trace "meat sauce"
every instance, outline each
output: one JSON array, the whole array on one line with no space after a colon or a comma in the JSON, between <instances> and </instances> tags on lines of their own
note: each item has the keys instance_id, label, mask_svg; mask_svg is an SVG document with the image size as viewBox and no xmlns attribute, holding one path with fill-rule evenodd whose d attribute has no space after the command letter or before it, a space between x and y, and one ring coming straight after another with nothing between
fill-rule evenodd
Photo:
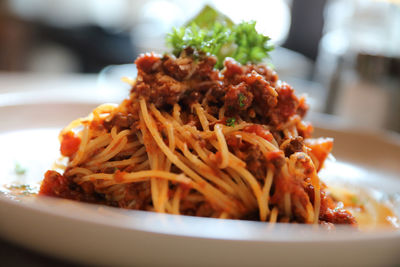
<instances>
[{"instance_id":1,"label":"meat sauce","mask_svg":"<svg viewBox=\"0 0 400 267\"><path fill-rule=\"evenodd\" d=\"M162 56L152 53L139 56L135 62L138 70L138 77L131 90L131 99L143 98L162 110L171 111L174 104L179 103L181 108L190 110L191 103L207 101L207 112L218 118L221 108L225 108L225 117L220 121L226 124L233 121L243 120L253 124L243 129L243 131L260 137L270 142L275 139L280 147L285 140L283 130L286 124L293 122L299 135L287 141L280 151L271 151L264 155L257 146L242 141L240 137L227 138L228 148L246 163L246 167L260 182L264 181L268 168L274 168L278 173L288 158L298 152L310 151L317 161L318 171L322 166L324 161L332 149L332 139L310 140L312 126L302 121L308 109L304 98L298 98L290 85L279 81L276 73L264 65L242 65L227 57L221 71L215 69L216 57L201 55L195 60L192 55L193 51L189 48L178 58L171 55ZM77 187L73 181L73 177L67 177L50 170L45 176L40 194L55 196L90 202L102 203L127 208L144 209L151 201L150 187L145 182L133 184L125 187L125 197L117 201L105 198L103 194L94 194L90 183ZM314 189L303 182L278 176L272 188L272 203L282 203L281 198L284 192L290 192L300 203L313 202ZM321 210L319 217L321 222L355 224L354 216L343 210L335 210L333 199L321 193ZM109 131L112 127L117 126L119 130L136 128L138 112L127 115L117 113L113 117L103 121L100 125ZM70 132L62 137L61 154L71 158L78 151L81 139ZM200 202L195 208L191 203L182 201L182 214L201 216L210 216L212 209L209 204ZM182 121L195 126L200 126L197 116L189 115ZM138 103L131 101L132 110L138 109Z\"/></svg>"},{"instance_id":2,"label":"meat sauce","mask_svg":"<svg viewBox=\"0 0 400 267\"><path fill-rule=\"evenodd\" d=\"M80 138L75 136L73 132L68 132L68 133L62 136L60 151L62 155L67 157L71 156L78 151L81 140Z\"/></svg>"}]
</instances>

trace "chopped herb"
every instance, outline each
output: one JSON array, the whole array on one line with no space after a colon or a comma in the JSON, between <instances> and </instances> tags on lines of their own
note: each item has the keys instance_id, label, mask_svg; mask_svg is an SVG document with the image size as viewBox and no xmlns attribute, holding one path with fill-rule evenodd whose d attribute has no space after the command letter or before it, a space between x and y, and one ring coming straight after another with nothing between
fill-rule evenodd
<instances>
[{"instance_id":1,"label":"chopped herb","mask_svg":"<svg viewBox=\"0 0 400 267\"><path fill-rule=\"evenodd\" d=\"M18 175L22 175L26 173L26 169L22 167L19 163L16 163L15 165L14 172Z\"/></svg>"},{"instance_id":2,"label":"chopped herb","mask_svg":"<svg viewBox=\"0 0 400 267\"><path fill-rule=\"evenodd\" d=\"M245 22L235 25L225 16L208 6L206 6L197 17L192 20L184 27L174 28L171 33L167 35L166 40L167 44L173 49L173 53L177 56L188 47L194 48L196 56L200 52L213 55L217 57L217 62L216 67L220 69L223 67L223 62L226 57L231 57L242 64L251 63L257 63L268 57L268 54L274 47L268 44L271 38L257 32L255 28L256 22Z\"/></svg>"},{"instance_id":3,"label":"chopped herb","mask_svg":"<svg viewBox=\"0 0 400 267\"><path fill-rule=\"evenodd\" d=\"M226 122L227 124L227 126L234 127L235 125L235 123L236 119L232 117L233 118L228 118Z\"/></svg>"},{"instance_id":4,"label":"chopped herb","mask_svg":"<svg viewBox=\"0 0 400 267\"><path fill-rule=\"evenodd\" d=\"M239 105L240 107L244 107L245 105L243 101L246 100L246 96L244 94L240 93L239 93L238 97Z\"/></svg>"}]
</instances>

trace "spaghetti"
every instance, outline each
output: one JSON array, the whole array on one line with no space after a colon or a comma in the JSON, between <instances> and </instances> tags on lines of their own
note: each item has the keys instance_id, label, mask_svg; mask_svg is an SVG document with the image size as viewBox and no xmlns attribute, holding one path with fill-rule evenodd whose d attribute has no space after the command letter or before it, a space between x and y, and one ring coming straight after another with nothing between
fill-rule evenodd
<instances>
[{"instance_id":1,"label":"spaghetti","mask_svg":"<svg viewBox=\"0 0 400 267\"><path fill-rule=\"evenodd\" d=\"M60 132L61 152L69 160L62 175L54 170L46 173L40 190L41 194L125 208L167 213L219 218L246 219L274 222L356 224L354 217L347 211L337 206L335 201L325 193L325 185L319 180L318 172L332 148L332 139L311 139L312 126L302 121L308 108L303 97L297 98L291 86L278 80L278 76L274 71L262 64L242 65L227 57L221 71L215 69L216 58L206 55L194 56L190 48L183 51L180 56L144 54L135 61L139 73L132 85L130 97L117 106L111 105L101 105L86 118L75 120Z\"/></svg>"}]
</instances>

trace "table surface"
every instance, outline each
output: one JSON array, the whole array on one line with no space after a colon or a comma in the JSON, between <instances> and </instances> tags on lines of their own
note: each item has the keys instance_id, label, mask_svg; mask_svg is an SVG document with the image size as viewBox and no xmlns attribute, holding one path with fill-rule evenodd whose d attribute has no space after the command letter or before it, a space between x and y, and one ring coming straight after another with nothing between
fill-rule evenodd
<instances>
[{"instance_id":1,"label":"table surface","mask_svg":"<svg viewBox=\"0 0 400 267\"><path fill-rule=\"evenodd\" d=\"M50 267L54 266L63 267L79 267L84 265L82 265L54 258L50 256L41 254L25 248L0 238L0 250L1 266L6 266L10 267L15 266L21 267L26 266L34 267L32 266Z\"/></svg>"}]
</instances>

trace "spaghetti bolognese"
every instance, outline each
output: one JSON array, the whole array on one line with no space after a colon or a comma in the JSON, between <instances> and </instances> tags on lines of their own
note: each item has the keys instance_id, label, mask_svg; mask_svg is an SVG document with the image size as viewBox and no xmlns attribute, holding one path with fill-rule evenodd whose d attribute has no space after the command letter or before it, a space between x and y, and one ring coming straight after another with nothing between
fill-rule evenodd
<instances>
[{"instance_id":1,"label":"spaghetti bolognese","mask_svg":"<svg viewBox=\"0 0 400 267\"><path fill-rule=\"evenodd\" d=\"M40 194L114 206L123 208L208 217L257 220L275 222L324 223L356 225L356 221L350 212L338 207L333 199L325 193L325 186L317 175L332 148L333 141L329 139L311 139L312 126L302 120L308 108L304 97L297 97L291 86L278 80L277 74L264 64L241 64L230 58L225 58L223 70L215 69L216 57L204 54L193 56L194 50L188 47L177 57L167 54L162 56L151 53L139 56L135 62L138 72L136 80L131 82L132 87L130 97L117 106L108 104L99 106L87 117L73 121L60 132L61 154L69 159L63 174L51 170L47 172L41 186Z\"/></svg>"}]
</instances>

